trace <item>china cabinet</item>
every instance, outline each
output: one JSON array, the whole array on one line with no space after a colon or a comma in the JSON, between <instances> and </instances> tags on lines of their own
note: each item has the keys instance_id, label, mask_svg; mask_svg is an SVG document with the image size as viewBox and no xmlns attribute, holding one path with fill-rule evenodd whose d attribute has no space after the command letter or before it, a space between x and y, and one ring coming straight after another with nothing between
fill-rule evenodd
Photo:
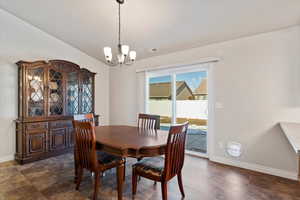
<instances>
[{"instance_id":1,"label":"china cabinet","mask_svg":"<svg viewBox=\"0 0 300 200\"><path fill-rule=\"evenodd\" d=\"M74 134L72 124L73 116L77 114L94 113L94 96L95 74L71 62L62 60L51 60L47 62L45 61L28 62L22 61L17 62L18 68L18 77L19 85L18 89L19 97L18 118L16 121L16 150L15 159L21 164L61 154L72 150L74 143ZM96 126L98 124L98 116L94 114Z\"/></svg>"}]
</instances>

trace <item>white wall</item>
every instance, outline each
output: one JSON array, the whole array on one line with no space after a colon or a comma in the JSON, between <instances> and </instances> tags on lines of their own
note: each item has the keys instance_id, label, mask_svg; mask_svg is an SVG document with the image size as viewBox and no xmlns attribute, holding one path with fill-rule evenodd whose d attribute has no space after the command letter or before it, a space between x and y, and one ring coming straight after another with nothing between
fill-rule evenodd
<instances>
[{"instance_id":1,"label":"white wall","mask_svg":"<svg viewBox=\"0 0 300 200\"><path fill-rule=\"evenodd\" d=\"M107 124L109 121L109 69L104 64L61 41L51 36L13 16L5 11L0 9L0 95L0 161L12 159L15 152L15 126L13 120L17 119L17 98L18 94L17 89L17 67L14 63L20 60L32 61L39 60L62 59L74 62L97 73L96 80L96 113L101 115L100 119L102 124Z\"/></svg>"},{"instance_id":2,"label":"white wall","mask_svg":"<svg viewBox=\"0 0 300 200\"><path fill-rule=\"evenodd\" d=\"M110 124L136 124L137 111L143 106L143 96L139 91L143 91L143 87L138 84L141 78L136 75L136 69L190 62L207 57L217 57L222 59L211 70L211 75L214 88L214 101L223 104L223 108L218 109L214 108L215 119L213 127L215 139L212 145L213 155L209 155L223 161L244 163L245 165L267 170L271 169L279 174L295 175L297 170L297 159L295 154L279 127L277 122L284 121L300 121L300 27L296 26L287 29L234 40L179 52L138 61L134 66L127 66L111 69L110 78ZM237 162L230 158L220 146L224 145L229 141L240 142L243 146L243 153Z\"/></svg>"}]
</instances>

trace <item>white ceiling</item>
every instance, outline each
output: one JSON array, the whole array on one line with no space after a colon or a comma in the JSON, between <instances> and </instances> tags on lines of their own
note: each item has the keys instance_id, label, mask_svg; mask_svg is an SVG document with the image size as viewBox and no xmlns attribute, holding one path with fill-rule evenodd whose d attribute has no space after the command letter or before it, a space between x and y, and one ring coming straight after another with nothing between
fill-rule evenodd
<instances>
[{"instance_id":1,"label":"white ceiling","mask_svg":"<svg viewBox=\"0 0 300 200\"><path fill-rule=\"evenodd\" d=\"M164 54L208 44L215 42L228 40L240 37L282 28L300 23L300 0L129 0L122 6L123 32L123 44L127 44L137 51L138 60L152 56ZM117 46L117 3L113 0L33 0L0 0L0 7L46 32L76 47L89 55L104 61L102 50L104 46ZM153 53L149 50L153 48L157 48L159 52Z\"/></svg>"}]
</instances>

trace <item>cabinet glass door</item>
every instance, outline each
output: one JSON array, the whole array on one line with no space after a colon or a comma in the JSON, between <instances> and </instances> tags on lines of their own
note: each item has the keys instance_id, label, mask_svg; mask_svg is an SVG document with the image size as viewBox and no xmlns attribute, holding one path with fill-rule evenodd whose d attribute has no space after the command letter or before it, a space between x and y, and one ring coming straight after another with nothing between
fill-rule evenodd
<instances>
[{"instance_id":1,"label":"cabinet glass door","mask_svg":"<svg viewBox=\"0 0 300 200\"><path fill-rule=\"evenodd\" d=\"M82 86L81 103L81 111L83 114L88 113L94 112L93 111L93 78L87 74L83 74L82 79Z\"/></svg>"},{"instance_id":2,"label":"cabinet glass door","mask_svg":"<svg viewBox=\"0 0 300 200\"><path fill-rule=\"evenodd\" d=\"M27 86L28 90L27 91L28 95L27 108L27 113L29 117L39 117L44 115L45 113L45 105L44 84L44 76L45 72L43 67L39 67L41 68L34 68L28 69L27 74Z\"/></svg>"},{"instance_id":3,"label":"cabinet glass door","mask_svg":"<svg viewBox=\"0 0 300 200\"><path fill-rule=\"evenodd\" d=\"M67 83L67 111L68 115L72 115L79 114L79 85L78 72L70 72L69 74L68 72Z\"/></svg>"},{"instance_id":4,"label":"cabinet glass door","mask_svg":"<svg viewBox=\"0 0 300 200\"><path fill-rule=\"evenodd\" d=\"M53 68L50 68L49 71L49 115L52 116L63 115L64 111L64 105L63 86L63 73Z\"/></svg>"}]
</instances>

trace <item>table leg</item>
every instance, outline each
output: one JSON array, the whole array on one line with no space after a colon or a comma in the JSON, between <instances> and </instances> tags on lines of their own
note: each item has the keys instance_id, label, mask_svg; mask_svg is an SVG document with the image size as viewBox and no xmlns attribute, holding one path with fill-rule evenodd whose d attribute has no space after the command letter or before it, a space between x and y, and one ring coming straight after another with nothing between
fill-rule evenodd
<instances>
[{"instance_id":1,"label":"table leg","mask_svg":"<svg viewBox=\"0 0 300 200\"><path fill-rule=\"evenodd\" d=\"M125 165L123 164L117 167L117 184L118 196L118 200L122 200L123 187L124 179L124 171Z\"/></svg>"}]
</instances>

